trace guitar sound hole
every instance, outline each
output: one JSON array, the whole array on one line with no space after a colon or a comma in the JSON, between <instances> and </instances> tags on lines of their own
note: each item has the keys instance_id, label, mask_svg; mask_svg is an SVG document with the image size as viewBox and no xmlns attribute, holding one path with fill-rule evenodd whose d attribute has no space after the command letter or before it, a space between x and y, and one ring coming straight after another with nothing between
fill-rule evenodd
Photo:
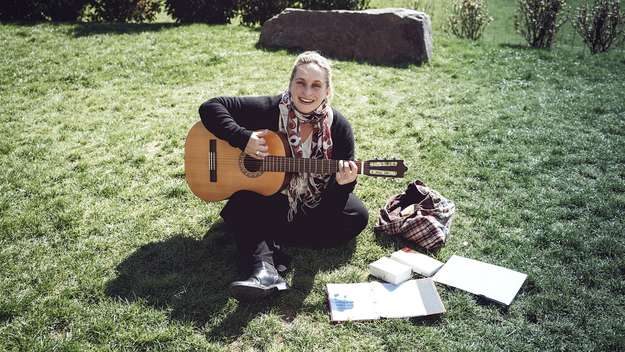
<instances>
[{"instance_id":1,"label":"guitar sound hole","mask_svg":"<svg viewBox=\"0 0 625 352\"><path fill-rule=\"evenodd\" d=\"M246 169L250 172L256 172L260 170L261 163L260 160L255 159L249 156L246 156L244 161L244 165Z\"/></svg>"}]
</instances>

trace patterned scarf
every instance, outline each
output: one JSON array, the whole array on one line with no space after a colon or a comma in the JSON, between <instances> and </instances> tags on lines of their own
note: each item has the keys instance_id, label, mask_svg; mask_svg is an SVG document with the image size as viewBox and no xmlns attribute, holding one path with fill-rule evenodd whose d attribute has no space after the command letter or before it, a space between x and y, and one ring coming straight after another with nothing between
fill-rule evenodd
<instances>
[{"instance_id":1,"label":"patterned scarf","mask_svg":"<svg viewBox=\"0 0 625 352\"><path fill-rule=\"evenodd\" d=\"M330 127L333 120L333 113L326 100L314 111L308 114L304 114L296 110L292 102L289 90L283 93L279 105L280 113L279 130L286 134L293 156L297 158L309 157L315 159L331 159L333 146ZM307 208L315 208L320 202L322 193L327 186L331 175L325 175L303 173L292 176L287 191L289 203L288 221L291 222L300 209L305 212ZM310 156L306 156L302 147L302 141L300 135L300 127L301 123L310 123L313 129L310 138Z\"/></svg>"}]
</instances>

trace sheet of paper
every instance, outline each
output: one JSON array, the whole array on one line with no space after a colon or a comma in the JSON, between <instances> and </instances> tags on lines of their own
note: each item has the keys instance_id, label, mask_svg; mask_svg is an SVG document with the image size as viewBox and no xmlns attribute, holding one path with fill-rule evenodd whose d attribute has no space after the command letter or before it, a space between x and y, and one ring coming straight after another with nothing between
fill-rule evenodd
<instances>
[{"instance_id":1,"label":"sheet of paper","mask_svg":"<svg viewBox=\"0 0 625 352\"><path fill-rule=\"evenodd\" d=\"M356 283L352 284L327 284L327 288L332 321L363 320L371 320L380 318L376 308L375 302L373 298L372 287L370 283Z\"/></svg>"},{"instance_id":2,"label":"sheet of paper","mask_svg":"<svg viewBox=\"0 0 625 352\"><path fill-rule=\"evenodd\" d=\"M374 287L374 294L380 316L388 318L399 318L421 316L444 313L445 309L439 296L433 281L426 277L425 279L411 280L398 285L374 282L371 283Z\"/></svg>"},{"instance_id":3,"label":"sheet of paper","mask_svg":"<svg viewBox=\"0 0 625 352\"><path fill-rule=\"evenodd\" d=\"M527 277L527 275L502 267L454 255L446 263L432 278L436 282L461 289L477 295L480 295L506 305L510 305L516 295Z\"/></svg>"}]
</instances>

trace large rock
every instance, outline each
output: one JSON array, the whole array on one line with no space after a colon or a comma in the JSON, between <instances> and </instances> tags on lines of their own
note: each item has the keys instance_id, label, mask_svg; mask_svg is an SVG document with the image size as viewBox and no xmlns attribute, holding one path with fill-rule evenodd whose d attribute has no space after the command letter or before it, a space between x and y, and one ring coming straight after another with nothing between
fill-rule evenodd
<instances>
[{"instance_id":1,"label":"large rock","mask_svg":"<svg viewBox=\"0 0 625 352\"><path fill-rule=\"evenodd\" d=\"M317 50L326 55L343 59L354 59L383 64L420 63L429 61L432 54L432 35L430 18L427 14L413 10L393 8L358 11L337 10L331 11L315 11L289 8L265 22L262 28L259 42L261 46L272 48L283 48L307 50Z\"/></svg>"}]
</instances>

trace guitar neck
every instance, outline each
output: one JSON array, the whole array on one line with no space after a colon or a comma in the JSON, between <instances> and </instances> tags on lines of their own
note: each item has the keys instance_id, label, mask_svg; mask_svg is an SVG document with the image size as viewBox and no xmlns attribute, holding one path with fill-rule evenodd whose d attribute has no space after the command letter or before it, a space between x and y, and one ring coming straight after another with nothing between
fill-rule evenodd
<instances>
[{"instance_id":1,"label":"guitar neck","mask_svg":"<svg viewBox=\"0 0 625 352\"><path fill-rule=\"evenodd\" d=\"M268 156L262 160L260 171L276 172L299 173L309 173L326 175L338 173L339 167L339 160L323 159L297 158L276 156ZM367 161L355 161L358 174L373 176L388 177L403 177L406 168L401 160L371 160Z\"/></svg>"},{"instance_id":2,"label":"guitar neck","mask_svg":"<svg viewBox=\"0 0 625 352\"><path fill-rule=\"evenodd\" d=\"M262 171L277 172L300 173L310 173L327 175L336 173L339 169L339 160L323 159L297 158L272 156L268 156L263 161L261 168ZM358 168L358 173L362 173L362 161L355 161Z\"/></svg>"}]
</instances>

